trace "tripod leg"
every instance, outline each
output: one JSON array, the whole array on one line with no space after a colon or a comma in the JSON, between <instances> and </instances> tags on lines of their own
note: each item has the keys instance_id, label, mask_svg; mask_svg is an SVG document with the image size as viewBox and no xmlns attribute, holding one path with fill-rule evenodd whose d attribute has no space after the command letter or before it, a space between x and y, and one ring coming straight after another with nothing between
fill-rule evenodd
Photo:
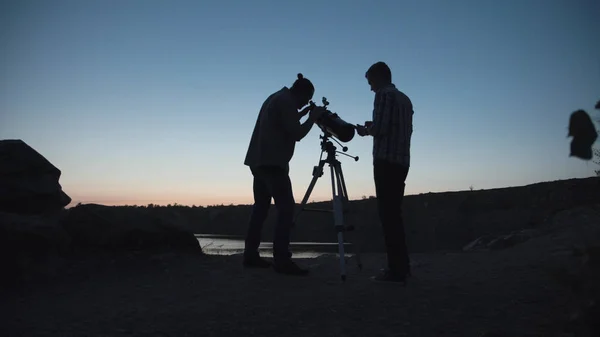
<instances>
[{"instance_id":1,"label":"tripod leg","mask_svg":"<svg viewBox=\"0 0 600 337\"><path fill-rule=\"evenodd\" d=\"M349 200L346 186L341 165L342 164L338 161L336 164L338 172L338 178L340 182L341 185L342 195L343 193L344 207L348 206L347 205Z\"/></svg>"},{"instance_id":2,"label":"tripod leg","mask_svg":"<svg viewBox=\"0 0 600 337\"><path fill-rule=\"evenodd\" d=\"M344 200L343 206L344 210L348 205L349 201L345 181L340 161L336 162L336 166L338 185L341 190L343 194L343 202ZM360 255L360 249L359 245L355 242L353 246L353 249L355 253L358 268L362 271L362 263ZM354 226L348 226L348 231L353 231L355 230Z\"/></svg>"},{"instance_id":3,"label":"tripod leg","mask_svg":"<svg viewBox=\"0 0 600 337\"><path fill-rule=\"evenodd\" d=\"M293 224L295 225L296 222L298 217L303 210L313 190L318 178L322 176L323 172L323 168L325 164L325 160L320 160L319 165L314 167L313 170L313 177L305 194L299 208L294 217Z\"/></svg>"},{"instance_id":4,"label":"tripod leg","mask_svg":"<svg viewBox=\"0 0 600 337\"><path fill-rule=\"evenodd\" d=\"M337 232L338 242L339 255L340 267L340 272L342 281L346 281L346 270L345 262L344 241L343 237L344 229L343 217L342 200L339 194L339 180L337 178L337 170L334 166L336 165L330 165L331 177L332 190L333 198L334 220L334 225ZM337 191L336 190L336 186L337 185Z\"/></svg>"}]
</instances>

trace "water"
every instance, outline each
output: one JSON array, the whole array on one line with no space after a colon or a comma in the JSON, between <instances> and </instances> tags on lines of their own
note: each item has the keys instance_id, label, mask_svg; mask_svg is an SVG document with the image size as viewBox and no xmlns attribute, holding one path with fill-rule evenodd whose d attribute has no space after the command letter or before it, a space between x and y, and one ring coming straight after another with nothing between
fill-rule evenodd
<instances>
[{"instance_id":1,"label":"water","mask_svg":"<svg viewBox=\"0 0 600 337\"><path fill-rule=\"evenodd\" d=\"M236 236L217 235L205 234L196 234L196 237L205 253L211 255L230 255L242 253L244 248L244 237ZM290 246L295 258L312 258L327 254L338 253L338 242L327 243L317 242L291 242ZM272 242L262 242L259 248L259 252L261 256L268 257L272 256ZM347 250L352 248L351 243L344 243L345 255L351 256L353 255Z\"/></svg>"}]
</instances>

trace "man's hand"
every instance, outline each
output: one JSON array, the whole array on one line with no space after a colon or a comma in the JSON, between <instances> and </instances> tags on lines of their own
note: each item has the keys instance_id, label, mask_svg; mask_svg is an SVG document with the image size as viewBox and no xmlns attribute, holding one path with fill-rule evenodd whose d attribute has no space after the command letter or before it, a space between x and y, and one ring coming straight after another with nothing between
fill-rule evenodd
<instances>
[{"instance_id":1,"label":"man's hand","mask_svg":"<svg viewBox=\"0 0 600 337\"><path fill-rule=\"evenodd\" d=\"M373 124L371 121L367 121L366 120L365 125L361 125L357 124L356 127L357 133L361 136L366 136L370 134L369 131Z\"/></svg>"},{"instance_id":2,"label":"man's hand","mask_svg":"<svg viewBox=\"0 0 600 337\"><path fill-rule=\"evenodd\" d=\"M364 136L368 135L368 132L366 127L362 125L357 124L356 126L356 130L358 134L359 135L364 137Z\"/></svg>"}]
</instances>

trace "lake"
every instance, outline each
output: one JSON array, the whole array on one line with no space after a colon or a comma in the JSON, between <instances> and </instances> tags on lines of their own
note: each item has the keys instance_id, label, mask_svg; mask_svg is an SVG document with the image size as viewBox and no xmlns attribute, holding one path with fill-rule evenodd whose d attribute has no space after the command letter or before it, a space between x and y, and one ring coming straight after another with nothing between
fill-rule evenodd
<instances>
[{"instance_id":1,"label":"lake","mask_svg":"<svg viewBox=\"0 0 600 337\"><path fill-rule=\"evenodd\" d=\"M204 252L210 255L230 255L243 253L244 245L244 237L238 236L215 235L207 234L195 234ZM317 242L291 242L291 249L295 258L313 258L328 253L338 253L338 242L327 243ZM272 242L262 242L259 248L259 252L261 256L268 257L272 257ZM345 243L345 256L352 256L352 245L349 243Z\"/></svg>"}]
</instances>

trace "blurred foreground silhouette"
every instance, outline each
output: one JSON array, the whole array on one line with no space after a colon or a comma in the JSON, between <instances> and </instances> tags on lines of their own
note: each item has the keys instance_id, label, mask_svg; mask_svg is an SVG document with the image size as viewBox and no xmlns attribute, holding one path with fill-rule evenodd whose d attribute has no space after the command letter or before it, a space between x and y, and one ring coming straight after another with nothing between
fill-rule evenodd
<instances>
[{"instance_id":1,"label":"blurred foreground silhouette","mask_svg":"<svg viewBox=\"0 0 600 337\"><path fill-rule=\"evenodd\" d=\"M571 149L570 156L577 157L586 160L590 160L594 157L592 147L598 137L598 133L592 120L586 111L582 110L577 110L571 114L569 125L569 137L573 137L571 144Z\"/></svg>"},{"instance_id":2,"label":"blurred foreground silhouette","mask_svg":"<svg viewBox=\"0 0 600 337\"><path fill-rule=\"evenodd\" d=\"M586 245L574 249L574 254L581 257L580 264L573 266L570 270L564 269L556 273L556 277L574 293L579 300L577 307L571 312L570 321L572 327L579 327L574 330L584 336L600 336L600 237L591 238ZM570 115L568 136L573 138L570 149L570 156L586 160L591 160L597 156L596 164L600 165L600 149L592 148L598 137L598 132L589 114L584 110L578 109ZM595 105L595 109L600 109L600 99ZM600 169L595 171L596 175L600 177ZM600 189L591 193L600 193ZM600 226L597 222L595 226Z\"/></svg>"}]
</instances>

